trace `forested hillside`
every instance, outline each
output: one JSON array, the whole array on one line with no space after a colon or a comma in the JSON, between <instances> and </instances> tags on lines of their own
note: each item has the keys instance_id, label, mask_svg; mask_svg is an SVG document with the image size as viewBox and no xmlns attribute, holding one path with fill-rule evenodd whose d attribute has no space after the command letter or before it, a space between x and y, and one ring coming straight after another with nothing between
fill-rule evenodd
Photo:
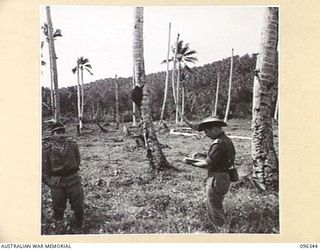
<instances>
[{"instance_id":1,"label":"forested hillside","mask_svg":"<svg viewBox=\"0 0 320 250\"><path fill-rule=\"evenodd\" d=\"M196 118L211 115L215 97L218 72L220 76L220 82L218 104L218 114L223 116L226 108L230 65L230 57L225 59L201 66L192 68L192 73L185 73L181 80L181 84L184 84L186 88L186 100L185 115L189 118ZM120 109L123 121L130 121L132 118L132 103L131 98L132 78L120 78L108 78L95 81L84 85L85 99L85 107L84 116L86 120L97 119L105 121L110 121L114 120L115 114L115 82L118 81ZM229 118L251 118L252 93L254 73L257 54L247 55L241 56L234 56L232 84L232 97ZM158 72L147 75L147 81L150 85L151 90L152 113L155 120L159 119L161 106L163 100L166 72ZM77 93L76 86L60 89L61 107L61 113L63 117L72 118L77 116ZM169 81L169 91L165 115L165 119L169 119L174 117L175 111L171 85ZM42 88L43 113L44 117L50 114L50 89L46 88ZM274 97L274 106L276 98L276 93ZM171 79L171 70L170 75L169 79Z\"/></svg>"}]
</instances>

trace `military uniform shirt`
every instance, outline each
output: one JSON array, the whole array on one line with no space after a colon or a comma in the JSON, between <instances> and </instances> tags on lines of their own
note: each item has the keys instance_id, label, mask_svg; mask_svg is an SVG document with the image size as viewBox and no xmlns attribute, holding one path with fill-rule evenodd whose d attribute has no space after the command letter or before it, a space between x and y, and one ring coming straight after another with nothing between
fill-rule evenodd
<instances>
[{"instance_id":1,"label":"military uniform shirt","mask_svg":"<svg viewBox=\"0 0 320 250\"><path fill-rule=\"evenodd\" d=\"M43 179L46 184L53 186L65 186L72 185L80 181L80 177L77 172L79 170L80 160L80 154L78 146L75 142L67 141L63 150L61 151L57 150L52 144L45 148L43 152L42 163L42 169Z\"/></svg>"},{"instance_id":2,"label":"military uniform shirt","mask_svg":"<svg viewBox=\"0 0 320 250\"><path fill-rule=\"evenodd\" d=\"M221 132L213 142L211 146L207 155L206 161L207 161L209 166L208 171L208 177L212 177L214 172L228 172L231 165L232 166L233 165L235 156L235 151L234 146L231 140L226 136L224 132Z\"/></svg>"}]
</instances>

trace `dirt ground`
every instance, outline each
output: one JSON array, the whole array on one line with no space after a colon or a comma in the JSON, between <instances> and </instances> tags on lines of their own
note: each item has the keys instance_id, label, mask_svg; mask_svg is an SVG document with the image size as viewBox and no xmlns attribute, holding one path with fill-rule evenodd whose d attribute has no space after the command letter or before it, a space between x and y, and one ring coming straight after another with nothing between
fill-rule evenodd
<instances>
[{"instance_id":1,"label":"dirt ground","mask_svg":"<svg viewBox=\"0 0 320 250\"><path fill-rule=\"evenodd\" d=\"M159 142L163 144L163 152L170 163L180 171L170 170L155 174L151 172L146 155L146 150L142 147L138 147L132 135L126 135L121 131L116 131L114 125L106 126L108 133L101 132L96 124L86 124L87 129L82 137L76 134L75 125L67 125L67 136L78 143L82 159L80 169L85 195L85 217L84 226L78 230L73 224L73 214L68 205L63 223L59 225L53 222L50 196L48 187L43 184L42 193L42 222L41 226L42 234L125 234L198 233L214 233L206 218L205 199L205 189L206 171L186 164L182 161L184 157L189 156L194 152L207 152L211 141L202 134L194 131L188 131L199 135L189 136L173 135L166 131L160 131L157 135ZM273 191L262 192L257 190L250 180L252 170L251 149L251 140L243 138L233 138L237 154L235 164L240 176L240 181L231 185L230 192L226 195L225 202L226 223L220 233L262 233L275 234L279 233L279 200L278 193ZM231 120L225 130L227 135L247 137L251 136L250 120ZM274 139L276 151L278 152L278 129L275 124L274 131ZM44 127L43 132L44 136L48 135L48 131ZM171 129L173 124L168 124Z\"/></svg>"}]
</instances>

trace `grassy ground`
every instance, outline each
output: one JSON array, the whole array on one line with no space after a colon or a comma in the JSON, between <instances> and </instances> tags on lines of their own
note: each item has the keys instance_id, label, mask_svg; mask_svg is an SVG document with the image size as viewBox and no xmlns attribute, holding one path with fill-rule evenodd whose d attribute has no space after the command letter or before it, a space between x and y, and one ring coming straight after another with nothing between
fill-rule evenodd
<instances>
[{"instance_id":1,"label":"grassy ground","mask_svg":"<svg viewBox=\"0 0 320 250\"><path fill-rule=\"evenodd\" d=\"M47 187L43 185L42 194L42 234L119 234L142 233L152 234L157 233L209 233L213 232L206 218L205 199L205 188L206 170L193 167L182 162L183 158L195 152L206 152L210 144L210 139L201 134L189 137L164 133L158 133L158 139L161 143L169 146L162 149L168 161L181 171L168 171L157 174L152 174L149 168L145 149L138 147L132 136L126 136L120 132L114 131L114 127L109 126L110 133L103 133L98 130L79 137L74 133L74 127L67 127L69 137L77 141L82 157L81 168L80 172L85 194L85 217L84 226L80 229L75 228L72 222L73 216L69 206L66 211L64 222L59 225L53 223L50 195ZM278 193L271 191L261 192L256 189L249 178L252 168L250 139L233 139L237 153L236 158L236 166L240 175L240 181L231 185L230 192L226 195L225 202L226 222L220 233L279 233L279 200ZM231 120L226 131L226 135L251 136L250 122L243 120ZM275 127L275 146L278 153L278 138L277 127ZM93 129L97 129L97 125L85 125Z\"/></svg>"}]
</instances>

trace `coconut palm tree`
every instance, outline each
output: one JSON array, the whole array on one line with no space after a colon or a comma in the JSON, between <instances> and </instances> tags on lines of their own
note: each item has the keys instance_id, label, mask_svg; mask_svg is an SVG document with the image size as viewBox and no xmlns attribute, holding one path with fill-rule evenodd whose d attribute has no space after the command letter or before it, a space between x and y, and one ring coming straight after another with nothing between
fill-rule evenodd
<instances>
[{"instance_id":1,"label":"coconut palm tree","mask_svg":"<svg viewBox=\"0 0 320 250\"><path fill-rule=\"evenodd\" d=\"M54 120L57 121L60 119L60 98L58 84L58 79L57 68L56 59L57 59L55 50L54 41L54 35L52 22L51 18L51 14L50 7L46 5L47 23L47 29L49 50L50 66L51 77L51 81L53 84L53 90L54 110ZM56 36L60 36L61 35L61 31L60 30L56 30Z\"/></svg>"},{"instance_id":2,"label":"coconut palm tree","mask_svg":"<svg viewBox=\"0 0 320 250\"><path fill-rule=\"evenodd\" d=\"M278 188L278 159L274 149L272 123L272 100L273 96L272 89L277 84L275 75L276 69L278 34L278 7L269 7L265 9L261 37L259 53L257 60L254 80L253 95L252 126L252 148L253 170L253 179L259 188L263 190L270 188Z\"/></svg>"},{"instance_id":3,"label":"coconut palm tree","mask_svg":"<svg viewBox=\"0 0 320 250\"><path fill-rule=\"evenodd\" d=\"M82 130L83 124L84 104L84 89L83 85L84 85L83 71L86 70L89 74L94 75L91 71L92 67L89 63L89 59L85 58L82 56L77 59L77 66L71 70L74 74L77 73L77 82L78 106L77 104L78 108L79 128L79 133L80 135Z\"/></svg>"},{"instance_id":4,"label":"coconut palm tree","mask_svg":"<svg viewBox=\"0 0 320 250\"><path fill-rule=\"evenodd\" d=\"M53 118L54 120L55 118L55 113L56 107L55 103L56 103L54 95L54 87L53 80L51 77L50 99L51 103L51 110ZM49 24L45 23L41 27L42 31L45 37L46 42L49 44L49 32L48 25ZM57 37L62 37L61 30L59 29L55 29L57 30L53 30L53 40L55 41ZM46 66L46 62L43 59L43 55L42 51L44 47L44 41L42 41L41 44L41 66ZM50 66L50 71L52 76L51 68ZM57 57L56 58L57 60ZM41 72L42 74L42 71Z\"/></svg>"},{"instance_id":5,"label":"coconut palm tree","mask_svg":"<svg viewBox=\"0 0 320 250\"><path fill-rule=\"evenodd\" d=\"M189 43L183 44L183 40L180 40L177 47L177 57L176 59L178 63L177 84L177 106L176 119L176 123L178 123L178 111L180 107L179 106L179 97L180 79L182 83L182 100L181 115L182 117L184 115L184 107L185 87L185 80L184 82L187 73L192 73L192 71L188 65L188 63L195 63L199 60L193 56L197 53L196 50L190 50L190 46ZM181 116L181 123L183 120Z\"/></svg>"},{"instance_id":6,"label":"coconut palm tree","mask_svg":"<svg viewBox=\"0 0 320 250\"><path fill-rule=\"evenodd\" d=\"M182 79L182 103L184 104L185 88L184 80L187 73L192 73L192 71L188 64L191 63L195 63L199 60L194 56L197 53L196 50L191 50L190 47L189 43L184 44L184 40L177 40L176 46L172 47L172 51L175 56L169 59L170 60L165 60L161 63L167 63L167 61L172 62L170 61L176 62L177 66L177 78L176 95L175 93L176 99L176 125L178 122L178 115L180 111L179 102L180 82ZM181 113L182 116L184 113L184 105L183 105ZM175 66L173 70L174 72L175 68ZM179 39L179 35L178 33L178 37Z\"/></svg>"},{"instance_id":7,"label":"coconut palm tree","mask_svg":"<svg viewBox=\"0 0 320 250\"><path fill-rule=\"evenodd\" d=\"M142 101L141 108L141 119L145 144L147 151L147 155L149 162L150 167L155 171L159 171L171 167L167 161L161 149L158 141L156 135L152 119L150 104L150 100L149 93L150 91L149 86L146 81L144 62L143 35L143 7L135 7L134 12L133 54L134 74L136 86L144 88Z\"/></svg>"}]
</instances>

